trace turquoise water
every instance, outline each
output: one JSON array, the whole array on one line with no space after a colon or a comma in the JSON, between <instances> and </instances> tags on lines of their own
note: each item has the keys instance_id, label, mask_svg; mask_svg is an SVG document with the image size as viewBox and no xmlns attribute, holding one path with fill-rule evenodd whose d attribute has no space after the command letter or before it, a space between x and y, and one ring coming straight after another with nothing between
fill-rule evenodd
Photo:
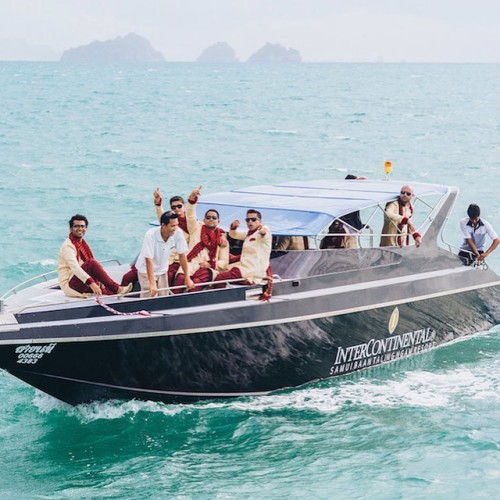
<instances>
[{"instance_id":1,"label":"turquoise water","mask_svg":"<svg viewBox=\"0 0 500 500\"><path fill-rule=\"evenodd\" d=\"M117 257L126 262L135 256L152 217L152 192L158 185L167 194L188 194L193 187L203 183L205 192L286 179L341 179L348 173L381 178L384 160L393 160L395 179L458 185L461 195L445 231L445 239L456 246L460 241L456 224L470 202L480 203L484 216L500 231L500 199L497 195L500 164L500 65L306 64L285 66L176 64L113 66L72 65L59 63L0 63L0 242L0 295L20 281L55 268L58 248L67 233L67 219L75 212L85 213L90 221L87 238L98 258ZM0 372L0 497L4 498L161 497L188 498L281 498L285 496L325 498L494 498L500 488L500 328L465 341L355 375L265 397L174 406L143 402L110 402L71 408ZM499 249L488 263L500 271Z\"/></svg>"}]
</instances>

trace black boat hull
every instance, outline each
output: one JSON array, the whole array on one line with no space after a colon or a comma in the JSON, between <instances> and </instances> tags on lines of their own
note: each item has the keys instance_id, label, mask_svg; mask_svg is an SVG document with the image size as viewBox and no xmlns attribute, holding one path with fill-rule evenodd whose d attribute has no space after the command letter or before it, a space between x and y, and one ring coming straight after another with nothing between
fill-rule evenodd
<instances>
[{"instance_id":1,"label":"black boat hull","mask_svg":"<svg viewBox=\"0 0 500 500\"><path fill-rule=\"evenodd\" d=\"M295 309L301 304L300 319L283 319L279 322L268 322L273 313L272 304L241 310L243 323L248 323L250 314L257 315L253 326L233 328L227 326L200 331L147 331L121 335L99 336L96 340L79 338L85 332L82 326L60 326L61 341L54 337L44 344L42 334L36 343L16 342L0 344L0 365L16 377L63 401L74 404L106 399L146 399L169 403L191 402L203 399L265 394L280 389L299 386L317 380L342 375L422 352L476 332L487 330L499 322L498 313L495 309L500 294L498 285L464 292L378 307L368 307L346 313L310 314L318 298L292 304Z\"/></svg>"}]
</instances>

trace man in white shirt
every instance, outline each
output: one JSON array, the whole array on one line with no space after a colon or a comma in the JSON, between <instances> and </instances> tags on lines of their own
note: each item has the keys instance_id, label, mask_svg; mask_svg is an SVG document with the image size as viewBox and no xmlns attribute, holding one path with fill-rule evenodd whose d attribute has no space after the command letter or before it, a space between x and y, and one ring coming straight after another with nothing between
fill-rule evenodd
<instances>
[{"instance_id":1,"label":"man in white shirt","mask_svg":"<svg viewBox=\"0 0 500 500\"><path fill-rule=\"evenodd\" d=\"M153 228L147 231L143 241L141 251L137 259L136 266L138 273L139 282L142 290L141 297L148 296L147 292L149 289L149 296L168 295L168 280L167 275L170 255L174 251L178 252L180 265L184 272L184 284L188 290L193 287L193 283L189 275L187 258L188 246L185 238L182 232L179 228L178 215L171 211L167 211L162 214L160 221L160 227Z\"/></svg>"},{"instance_id":2,"label":"man in white shirt","mask_svg":"<svg viewBox=\"0 0 500 500\"><path fill-rule=\"evenodd\" d=\"M460 228L464 241L460 248L459 255L464 265L470 265L476 260L481 261L486 259L497 247L500 243L500 239L490 223L485 220L480 218L480 207L476 204L470 204L467 211L468 216L460 220ZM492 242L489 248L485 252L486 242L486 236L490 237Z\"/></svg>"}]
</instances>

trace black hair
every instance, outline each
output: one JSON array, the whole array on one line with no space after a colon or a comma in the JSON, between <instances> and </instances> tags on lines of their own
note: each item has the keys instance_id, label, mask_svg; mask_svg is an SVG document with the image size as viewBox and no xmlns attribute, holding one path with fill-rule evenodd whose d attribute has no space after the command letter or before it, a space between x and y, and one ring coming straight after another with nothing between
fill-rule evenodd
<instances>
[{"instance_id":1,"label":"black hair","mask_svg":"<svg viewBox=\"0 0 500 500\"><path fill-rule=\"evenodd\" d=\"M83 215L79 214L74 214L69 221L69 224L70 228L72 227L75 220L82 220L84 221L86 226L88 227L88 222L87 218Z\"/></svg>"},{"instance_id":2,"label":"black hair","mask_svg":"<svg viewBox=\"0 0 500 500\"><path fill-rule=\"evenodd\" d=\"M185 203L183 197L178 195L176 196L171 197L169 201L170 205L174 202L177 201L179 201L184 204Z\"/></svg>"},{"instance_id":3,"label":"black hair","mask_svg":"<svg viewBox=\"0 0 500 500\"><path fill-rule=\"evenodd\" d=\"M217 218L220 219L220 217L219 213L216 209L210 208L212 209L208 209L205 213L205 217L207 216L209 212L215 212L217 214Z\"/></svg>"},{"instance_id":4,"label":"black hair","mask_svg":"<svg viewBox=\"0 0 500 500\"><path fill-rule=\"evenodd\" d=\"M260 220L262 220L262 218L261 214L258 210L254 209L248 209L247 212L247 216L251 213L255 213Z\"/></svg>"},{"instance_id":5,"label":"black hair","mask_svg":"<svg viewBox=\"0 0 500 500\"><path fill-rule=\"evenodd\" d=\"M357 176L350 174L348 174L345 178L345 180L353 180L357 179Z\"/></svg>"},{"instance_id":6,"label":"black hair","mask_svg":"<svg viewBox=\"0 0 500 500\"><path fill-rule=\"evenodd\" d=\"M171 220L174 219L178 219L178 215L173 212L169 210L163 213L160 219L160 223L163 224L168 225Z\"/></svg>"},{"instance_id":7,"label":"black hair","mask_svg":"<svg viewBox=\"0 0 500 500\"><path fill-rule=\"evenodd\" d=\"M467 215L468 213L469 218L474 219L478 218L480 215L480 207L476 204L470 204L467 210Z\"/></svg>"}]
</instances>

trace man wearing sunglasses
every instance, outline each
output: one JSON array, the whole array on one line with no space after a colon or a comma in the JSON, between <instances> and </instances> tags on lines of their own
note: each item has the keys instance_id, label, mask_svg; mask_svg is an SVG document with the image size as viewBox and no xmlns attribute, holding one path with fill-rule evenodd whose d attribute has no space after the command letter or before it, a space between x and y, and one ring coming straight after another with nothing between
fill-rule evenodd
<instances>
[{"instance_id":1,"label":"man wearing sunglasses","mask_svg":"<svg viewBox=\"0 0 500 500\"><path fill-rule=\"evenodd\" d=\"M242 251L240 256L239 261L233 263L228 266L229 270L218 274L216 281L235 280L242 279L240 280L256 283L260 283L266 275L269 265L272 242L272 236L270 230L265 226L261 222L262 217L260 212L254 209L248 209L246 214L247 232L238 230L240 223L237 219L231 224L229 233L232 238L243 241ZM216 287L225 287L224 283Z\"/></svg>"},{"instance_id":2,"label":"man wearing sunglasses","mask_svg":"<svg viewBox=\"0 0 500 500\"><path fill-rule=\"evenodd\" d=\"M84 215L76 214L69 220L70 234L61 247L58 257L58 278L60 287L67 296L84 298L93 293L97 295L105 294L110 295L118 294L123 295L131 291L134 285L122 286L118 285L106 272L98 261L94 259L93 253L84 238L88 225L88 220Z\"/></svg>"},{"instance_id":3,"label":"man wearing sunglasses","mask_svg":"<svg viewBox=\"0 0 500 500\"><path fill-rule=\"evenodd\" d=\"M197 219L195 207L200 193L200 188L193 191L188 199L189 203L187 220L190 237L190 250L187 256L189 267L189 271L192 281L196 286L189 291L200 291L203 287L202 283L212 282L218 271L222 271L226 270L229 262L229 245L224 230L218 227L219 223L219 212L213 208L206 211L202 222ZM175 286L181 286L184 281L184 273L180 270L175 279ZM172 291L178 293L182 292L182 289L177 288Z\"/></svg>"},{"instance_id":4,"label":"man wearing sunglasses","mask_svg":"<svg viewBox=\"0 0 500 500\"><path fill-rule=\"evenodd\" d=\"M397 247L403 247L408 245L410 235L414 238L415 246L419 247L421 243L421 235L416 231L416 227L411 220L413 214L414 208L411 202L414 193L412 186L405 185L401 188L399 197L394 201L387 203L384 212L384 222L380 246L385 247L390 246Z\"/></svg>"}]
</instances>

